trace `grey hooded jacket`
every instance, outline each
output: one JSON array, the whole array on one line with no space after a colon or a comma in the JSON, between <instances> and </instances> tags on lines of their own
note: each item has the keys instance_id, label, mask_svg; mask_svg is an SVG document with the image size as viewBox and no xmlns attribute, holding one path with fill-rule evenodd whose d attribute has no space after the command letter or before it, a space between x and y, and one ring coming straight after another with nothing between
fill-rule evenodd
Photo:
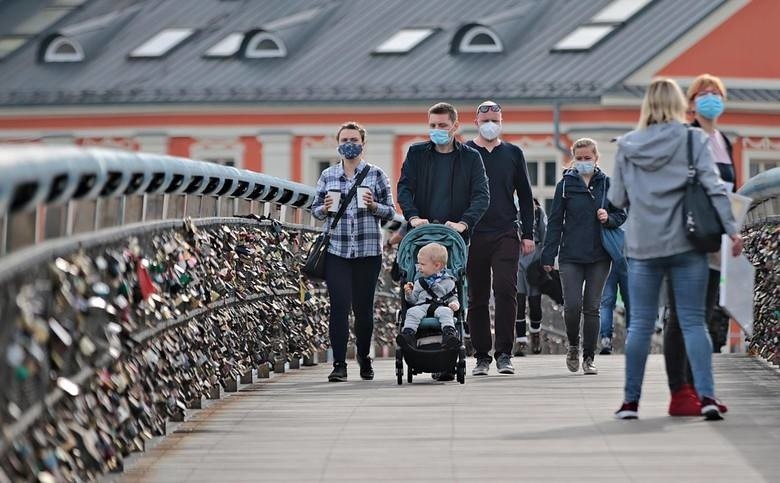
<instances>
[{"instance_id":1,"label":"grey hooded jacket","mask_svg":"<svg viewBox=\"0 0 780 483\"><path fill-rule=\"evenodd\" d=\"M683 220L683 203L687 174L687 125L673 121L630 132L619 139L615 163L615 171L612 177L608 198L614 206L628 208L628 220L625 224L627 257L638 259L646 259L670 256L695 249L686 238ZM699 128L689 128L695 130L693 141L694 166L699 180L709 195L727 233L731 235L738 231L731 209L726 186L720 178L709 147L709 137Z\"/></svg>"}]
</instances>

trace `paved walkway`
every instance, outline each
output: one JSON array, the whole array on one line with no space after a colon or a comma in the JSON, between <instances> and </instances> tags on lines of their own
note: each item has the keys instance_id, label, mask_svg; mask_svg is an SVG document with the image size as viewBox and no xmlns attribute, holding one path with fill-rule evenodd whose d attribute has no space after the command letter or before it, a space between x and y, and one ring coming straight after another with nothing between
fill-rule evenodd
<instances>
[{"instance_id":1,"label":"paved walkway","mask_svg":"<svg viewBox=\"0 0 780 483\"><path fill-rule=\"evenodd\" d=\"M611 418L621 399L623 356L598 357L599 376L571 375L565 369L563 356L537 356L514 360L519 374L512 376L467 377L466 385L435 383L425 374L411 385L396 386L392 360L377 361L377 380L366 382L358 380L356 364L350 364L352 382L337 384L324 383L329 368L324 365L293 372L252 386L201 411L152 450L131 464L121 482L368 481L507 481L624 482L628 481L733 482L780 481L780 374L755 360L737 356L716 356L715 363L719 395L731 407L725 421L706 422L698 418L671 418L666 416L667 395L662 357L651 355L639 421L616 421Z\"/></svg>"}]
</instances>

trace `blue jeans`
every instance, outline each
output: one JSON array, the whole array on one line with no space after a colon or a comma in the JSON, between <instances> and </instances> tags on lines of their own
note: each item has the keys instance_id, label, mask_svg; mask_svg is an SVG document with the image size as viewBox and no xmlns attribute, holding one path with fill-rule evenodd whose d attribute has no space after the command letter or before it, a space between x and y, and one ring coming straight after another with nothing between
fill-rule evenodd
<instances>
[{"instance_id":1,"label":"blue jeans","mask_svg":"<svg viewBox=\"0 0 780 483\"><path fill-rule=\"evenodd\" d=\"M629 402L639 401L646 363L658 310L659 294L665 273L670 277L679 321L694 378L696 390L700 397L714 397L714 386L712 370L712 346L705 322L705 304L708 275L708 264L706 255L691 251L671 256L644 260L629 259L629 291L631 302L631 319L626 346L624 401Z\"/></svg>"},{"instance_id":2,"label":"blue jeans","mask_svg":"<svg viewBox=\"0 0 780 483\"><path fill-rule=\"evenodd\" d=\"M630 298L628 292L628 275L627 271L615 270L615 264L613 263L612 268L606 282L601 299L600 312L600 338L607 337L611 339L613 336L613 324L614 310L616 306L618 287L624 304L626 317L626 326L628 329L630 318Z\"/></svg>"}]
</instances>

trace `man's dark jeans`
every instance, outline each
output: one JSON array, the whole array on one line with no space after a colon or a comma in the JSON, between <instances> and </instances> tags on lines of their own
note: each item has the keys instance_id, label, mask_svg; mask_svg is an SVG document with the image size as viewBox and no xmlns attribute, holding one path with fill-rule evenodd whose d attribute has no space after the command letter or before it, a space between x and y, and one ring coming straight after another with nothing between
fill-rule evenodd
<instances>
[{"instance_id":1,"label":"man's dark jeans","mask_svg":"<svg viewBox=\"0 0 780 483\"><path fill-rule=\"evenodd\" d=\"M476 358L490 359L489 353L492 344L489 307L491 288L491 271L492 273L492 288L495 301L495 356L502 354L511 355L514 338L514 325L517 307L516 295L517 273L520 251L520 239L516 229L503 232L486 234L477 233L472 236L467 263L468 291L468 323Z\"/></svg>"}]
</instances>

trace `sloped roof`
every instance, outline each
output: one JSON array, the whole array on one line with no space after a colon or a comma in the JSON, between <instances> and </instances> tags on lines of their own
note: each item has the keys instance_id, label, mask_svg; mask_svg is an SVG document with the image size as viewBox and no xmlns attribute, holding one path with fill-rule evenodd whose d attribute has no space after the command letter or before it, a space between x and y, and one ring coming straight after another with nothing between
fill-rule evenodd
<instances>
[{"instance_id":1,"label":"sloped roof","mask_svg":"<svg viewBox=\"0 0 780 483\"><path fill-rule=\"evenodd\" d=\"M622 81L716 9L725 0L657 0L593 49L586 52L550 52L553 45L608 4L612 0L491 0L482 3L471 0L284 0L227 1L223 0L91 0L30 43L0 62L0 105L34 105L180 103L346 102L500 98L505 101L546 102L554 98L576 101L594 101L607 92L621 87ZM252 31L318 6L332 5L325 22L311 22L311 29L302 29L295 48L286 58L252 59L232 58L224 59L204 58L204 52L231 33ZM42 64L35 59L42 36L131 5L142 8L98 51L79 64ZM495 31L503 40L503 54L450 54L452 38L462 25L478 22L490 27L491 19L496 22ZM128 53L160 31L171 27L191 27L198 32L166 56L156 59L128 59ZM438 31L406 55L374 55L370 52L403 27L436 27ZM500 12L525 12L536 16L531 23L521 15L509 21ZM512 22L526 31L510 36Z\"/></svg>"}]
</instances>

